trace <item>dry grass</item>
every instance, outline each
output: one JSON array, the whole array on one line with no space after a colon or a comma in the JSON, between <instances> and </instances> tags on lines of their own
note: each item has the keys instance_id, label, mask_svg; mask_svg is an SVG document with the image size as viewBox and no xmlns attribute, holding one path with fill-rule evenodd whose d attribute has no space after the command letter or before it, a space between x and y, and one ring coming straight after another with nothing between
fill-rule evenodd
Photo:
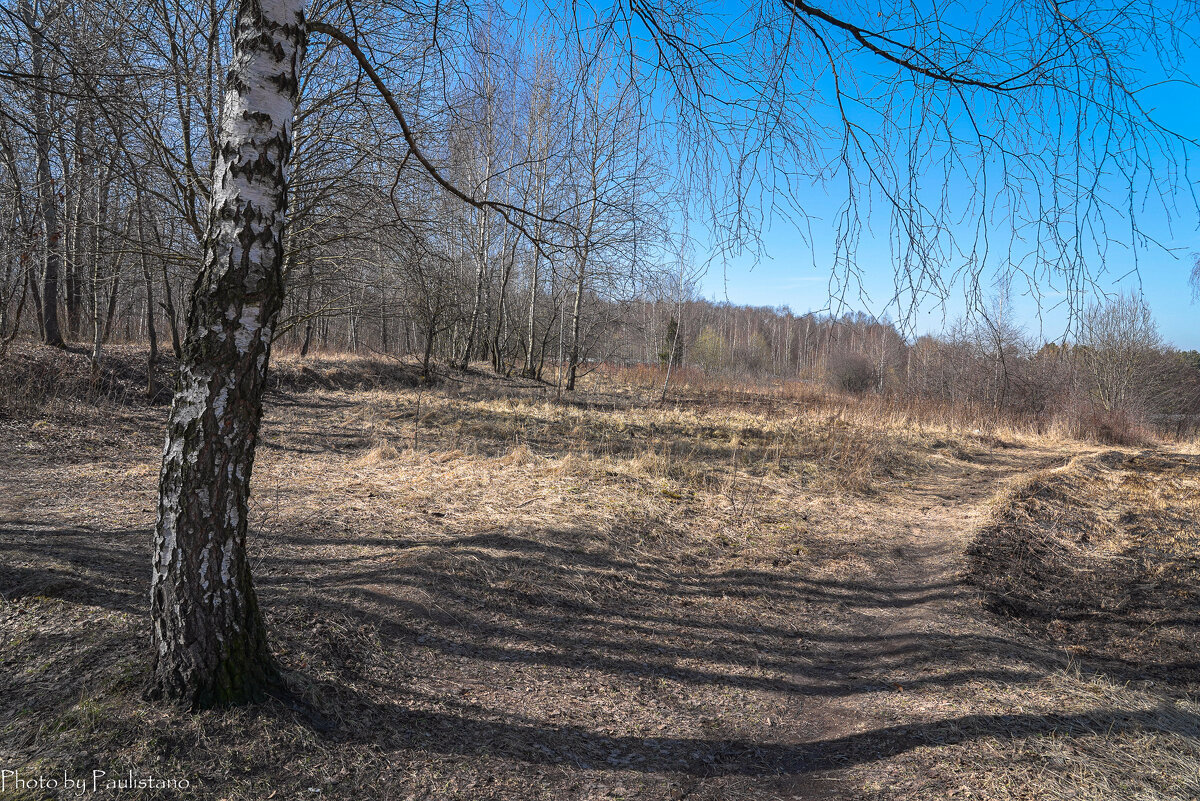
<instances>
[{"instance_id":1,"label":"dry grass","mask_svg":"<svg viewBox=\"0 0 1200 801\"><path fill-rule=\"evenodd\" d=\"M98 374L91 373L89 352L81 348L66 350L47 348L18 341L14 342L7 357L0 360L0 418L91 416L97 406L136 408L169 403L170 387L169 362L161 362L155 374L157 392L152 396L148 395L145 351L127 346L113 348Z\"/></svg>"},{"instance_id":2,"label":"dry grass","mask_svg":"<svg viewBox=\"0 0 1200 801\"><path fill-rule=\"evenodd\" d=\"M1118 446L1148 446L1169 440L1173 446L1188 447L1188 441L1156 430L1127 413L1102 410L1082 401L1050 414L1022 413L973 402L950 403L901 395L853 394L811 381L707 376L700 370L681 370L673 373L671 397L685 402L742 405L772 410L787 406L811 409L819 408L873 426L927 429L994 438L1001 441L1033 438L1058 442L1076 441ZM588 377L596 386L620 386L650 394L661 391L664 375L662 369L644 365L635 367L601 367Z\"/></svg>"},{"instance_id":3,"label":"dry grass","mask_svg":"<svg viewBox=\"0 0 1200 801\"><path fill-rule=\"evenodd\" d=\"M0 764L34 772L146 771L194 779L197 798L471 799L1020 798L1194 798L1198 715L1191 689L1134 682L981 613L974 592L959 581L966 541L999 483L1063 455L1062 444L999 426L987 429L873 409L802 386L752 393L737 387L680 390L663 406L645 386L594 373L585 391L558 402L544 385L479 376L450 376L435 390L409 384L410 367L326 357L282 368L266 417L255 470L250 547L273 644L294 695L288 703L189 715L142 704L138 695L146 666L145 571L164 408L75 405L77 417L14 414L1 421L0 474ZM1126 486L1157 531L1175 507L1166 472L1139 461L1149 485Z\"/></svg>"},{"instance_id":4,"label":"dry grass","mask_svg":"<svg viewBox=\"0 0 1200 801\"><path fill-rule=\"evenodd\" d=\"M976 686L971 693L956 692L940 697L942 722L921 733L921 743L890 765L890 775L900 781L891 786L877 778L867 778L865 797L875 799L971 798L992 801L1060 799L1194 800L1200 790L1200 705L1193 694L1167 697L1154 685L1134 684L1069 663L1023 685L1010 683ZM911 705L898 698L893 702L899 714L914 715Z\"/></svg>"}]
</instances>

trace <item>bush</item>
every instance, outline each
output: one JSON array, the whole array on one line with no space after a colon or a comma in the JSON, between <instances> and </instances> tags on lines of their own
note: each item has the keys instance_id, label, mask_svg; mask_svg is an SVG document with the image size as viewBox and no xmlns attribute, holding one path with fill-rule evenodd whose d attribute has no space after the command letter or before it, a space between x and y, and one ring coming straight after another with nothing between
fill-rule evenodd
<instances>
[{"instance_id":1,"label":"bush","mask_svg":"<svg viewBox=\"0 0 1200 801\"><path fill-rule=\"evenodd\" d=\"M1102 444L1117 446L1138 446L1147 444L1153 437L1143 424L1132 418L1130 414L1123 411L1108 411L1096 409L1084 417L1082 423L1083 435Z\"/></svg>"},{"instance_id":2,"label":"bush","mask_svg":"<svg viewBox=\"0 0 1200 801\"><path fill-rule=\"evenodd\" d=\"M1076 439L1093 441L1101 444L1122 447L1142 446L1152 443L1156 437L1145 423L1130 412L1123 410L1106 410L1098 404L1076 402L1066 407L1059 416L1057 428L1060 434Z\"/></svg>"},{"instance_id":3,"label":"bush","mask_svg":"<svg viewBox=\"0 0 1200 801\"><path fill-rule=\"evenodd\" d=\"M866 357L859 354L845 353L839 355L832 360L829 370L831 384L836 388L856 394L864 393L870 389L876 384L877 376L873 365Z\"/></svg>"}]
</instances>

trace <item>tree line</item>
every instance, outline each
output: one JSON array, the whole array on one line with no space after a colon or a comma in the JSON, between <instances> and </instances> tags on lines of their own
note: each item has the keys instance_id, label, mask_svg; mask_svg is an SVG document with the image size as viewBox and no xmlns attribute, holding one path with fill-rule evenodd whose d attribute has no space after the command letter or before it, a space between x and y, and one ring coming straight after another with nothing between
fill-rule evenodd
<instances>
[{"instance_id":1,"label":"tree line","mask_svg":"<svg viewBox=\"0 0 1200 801\"><path fill-rule=\"evenodd\" d=\"M411 87L409 94L384 98L365 87L360 64L335 42L316 46L304 61L300 81L309 88L295 115L283 273L286 300L274 332L299 346L417 354L428 370L433 359L460 366L477 359L536 378L559 350L575 365L606 333L608 306L644 294L663 270L659 255L669 240L670 185L632 89L613 91L615 67L604 52L584 62L578 52L498 17L472 21L456 41L443 38L435 65L416 55L431 37L383 3L355 5L352 25L387 85ZM66 2L23 1L0 21L1 70L10 80L0 82L0 216L0 342L26 332L51 345L85 343L98 367L106 344L115 339L148 342L155 361L161 341L180 357L189 295L200 266L220 118L219 105L234 9L231 4ZM492 202L475 206L441 191L439 180ZM410 107L405 135L388 102ZM407 169L416 159L414 145L437 172Z\"/></svg>"},{"instance_id":2,"label":"tree line","mask_svg":"<svg viewBox=\"0 0 1200 801\"><path fill-rule=\"evenodd\" d=\"M621 359L630 362L666 361L670 352L677 365L702 369L705 374L752 380L803 380L854 394L873 393L899 399L932 401L951 407L969 407L987 413L1022 416L1044 422L1070 420L1086 434L1089 422L1117 428L1140 425L1185 435L1200 427L1200 352L1176 350L1163 340L1149 306L1138 293L1124 292L1099 299L1082 309L1070 335L1050 343L1027 332L1001 295L983 308L952 322L943 333L908 336L892 321L859 312L843 314L796 314L786 307L752 307L694 299L680 305L651 304L643 318L659 322L622 339ZM680 343L672 352L669 340L677 335Z\"/></svg>"}]
</instances>

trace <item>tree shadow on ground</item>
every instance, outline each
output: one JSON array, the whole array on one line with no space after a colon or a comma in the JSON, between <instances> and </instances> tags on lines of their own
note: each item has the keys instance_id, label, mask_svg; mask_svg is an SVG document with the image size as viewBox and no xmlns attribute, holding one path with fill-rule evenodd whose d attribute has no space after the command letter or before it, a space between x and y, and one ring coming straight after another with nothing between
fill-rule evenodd
<instances>
[{"instance_id":1,"label":"tree shadow on ground","mask_svg":"<svg viewBox=\"0 0 1200 801\"><path fill-rule=\"evenodd\" d=\"M1076 737L1130 731L1200 736L1200 719L1194 715L1150 709L1125 714L1099 708L1062 714L961 715L827 738L805 723L806 712L818 699L838 699L904 685L908 690L949 688L970 682L1035 683L1063 663L1052 649L998 632L873 628L878 612L915 612L967 592L957 581L914 583L816 578L794 570L685 568L665 556L633 556L589 542L587 531L542 529L422 539L285 532L259 567L258 586L276 643L283 652L304 653L305 663L289 665L289 681L302 703L299 711L278 706L263 713L308 724L324 742L469 755L489 753L532 763L695 776L774 776L820 772L887 758L925 745L950 745L984 737L1047 734ZM41 594L56 582L69 582L64 600L144 615L148 531L62 528L15 520L0 526L0 591L7 597ZM676 699L711 705L705 713L722 723L718 699L731 692L768 701L789 718L789 725L770 734L736 719L703 736L678 732L621 734L588 722L589 684L598 676L614 684L616 714L637 710L653 687L669 684ZM557 693L569 691L582 706L565 715L518 703L519 689L504 697L487 695L505 682L517 685L531 669ZM470 687L470 697L439 691L440 674ZM318 624L328 620L349 621L367 634L351 636ZM840 619L840 625L823 625L821 616Z\"/></svg>"},{"instance_id":2,"label":"tree shadow on ground","mask_svg":"<svg viewBox=\"0 0 1200 801\"><path fill-rule=\"evenodd\" d=\"M104 529L88 527L57 527L26 520L0 521L0 596L10 601L27 597L52 598L124 612L140 611L148 607L148 576L150 531L142 529Z\"/></svg>"},{"instance_id":3,"label":"tree shadow on ground","mask_svg":"<svg viewBox=\"0 0 1200 801\"><path fill-rule=\"evenodd\" d=\"M555 725L514 715L495 721L492 711L450 700L444 712L417 711L373 700L386 694L386 687L369 697L348 691L344 685L309 686L308 693L322 704L341 709L357 723L352 727L332 726L326 721L311 727L327 742L347 742L389 749L420 749L448 755L497 755L524 762L571 766L585 770L614 769L705 777L739 775L768 777L792 774L821 773L885 759L919 747L955 745L989 737L1009 738L1034 736L1087 737L1163 733L1193 738L1200 737L1200 717L1189 713L1164 714L1159 708L1124 712L1095 709L1073 714L973 714L942 718L936 721L881 727L849 735L799 743L777 743L731 738L606 735L578 725Z\"/></svg>"}]
</instances>

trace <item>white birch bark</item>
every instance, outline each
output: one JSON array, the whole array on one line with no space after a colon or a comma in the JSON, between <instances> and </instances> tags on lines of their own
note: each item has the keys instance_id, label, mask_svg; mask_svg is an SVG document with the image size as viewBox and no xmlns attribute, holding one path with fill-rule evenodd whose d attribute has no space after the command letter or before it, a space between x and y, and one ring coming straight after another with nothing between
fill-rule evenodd
<instances>
[{"instance_id":1,"label":"white birch bark","mask_svg":"<svg viewBox=\"0 0 1200 801\"><path fill-rule=\"evenodd\" d=\"M151 588L154 664L149 695L193 708L262 698L279 681L271 658L246 556L247 503L272 334L282 302L283 238L287 196L286 169L292 142L291 128L298 98L298 77L305 46L304 0L242 0L238 11L233 56L223 102L202 268L192 294L178 388L171 410L161 475Z\"/></svg>"}]
</instances>

